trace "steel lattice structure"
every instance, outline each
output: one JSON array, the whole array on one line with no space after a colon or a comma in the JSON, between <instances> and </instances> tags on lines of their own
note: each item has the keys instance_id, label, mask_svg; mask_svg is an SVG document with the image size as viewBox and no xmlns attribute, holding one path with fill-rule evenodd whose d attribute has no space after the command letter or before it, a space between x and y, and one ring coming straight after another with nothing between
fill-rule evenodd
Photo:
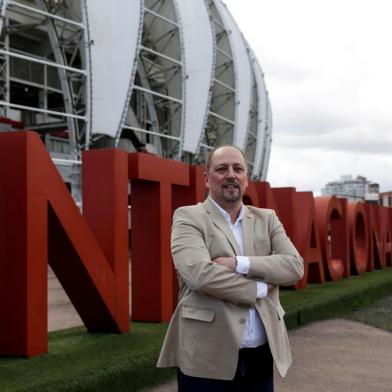
<instances>
[{"instance_id":1,"label":"steel lattice structure","mask_svg":"<svg viewBox=\"0 0 392 392\"><path fill-rule=\"evenodd\" d=\"M209 149L221 144L233 144L245 150L252 178L258 180L266 179L271 143L271 109L262 71L256 58L225 5L219 0L117 0L110 2L103 0L0 0L0 117L0 131L10 131L20 124L39 133L66 180L72 185L77 186L81 151L86 149L111 146L133 151L147 150L164 157L194 163L203 162Z\"/></svg>"}]
</instances>

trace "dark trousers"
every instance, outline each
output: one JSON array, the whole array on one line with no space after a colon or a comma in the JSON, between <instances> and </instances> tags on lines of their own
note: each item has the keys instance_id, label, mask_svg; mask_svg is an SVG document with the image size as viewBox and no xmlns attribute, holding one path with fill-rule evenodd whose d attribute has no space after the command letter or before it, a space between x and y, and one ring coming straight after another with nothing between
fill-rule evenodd
<instances>
[{"instance_id":1,"label":"dark trousers","mask_svg":"<svg viewBox=\"0 0 392 392\"><path fill-rule=\"evenodd\" d=\"M248 348L240 349L239 354L238 363L234 379L229 381L195 377L185 375L177 368L178 391L181 392L268 392L274 392L273 375L273 360L268 343L256 348Z\"/></svg>"}]
</instances>

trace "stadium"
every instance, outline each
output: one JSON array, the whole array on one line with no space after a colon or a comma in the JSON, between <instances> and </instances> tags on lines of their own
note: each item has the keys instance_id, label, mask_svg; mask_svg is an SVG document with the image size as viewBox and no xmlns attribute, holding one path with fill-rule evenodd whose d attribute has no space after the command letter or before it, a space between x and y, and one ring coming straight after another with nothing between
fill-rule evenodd
<instances>
[{"instance_id":1,"label":"stadium","mask_svg":"<svg viewBox=\"0 0 392 392\"><path fill-rule=\"evenodd\" d=\"M266 180L271 144L271 108L261 68L255 56L223 2L219 0L118 0L111 2L100 0L1 0L0 5L0 132L28 129L38 133L75 198L80 201L80 169L82 152L88 149L118 147L130 152L147 151L163 157L193 164L203 163L209 150L220 144L234 144L245 151L252 180Z\"/></svg>"}]
</instances>

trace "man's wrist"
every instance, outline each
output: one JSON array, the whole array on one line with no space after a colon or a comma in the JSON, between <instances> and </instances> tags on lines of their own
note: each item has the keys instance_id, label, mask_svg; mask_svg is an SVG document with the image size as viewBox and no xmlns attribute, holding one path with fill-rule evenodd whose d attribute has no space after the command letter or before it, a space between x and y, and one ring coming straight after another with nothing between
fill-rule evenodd
<instances>
[{"instance_id":1,"label":"man's wrist","mask_svg":"<svg viewBox=\"0 0 392 392\"><path fill-rule=\"evenodd\" d=\"M259 299L264 298L267 296L268 292L268 284L264 282L258 281L257 282L257 298Z\"/></svg>"},{"instance_id":2,"label":"man's wrist","mask_svg":"<svg viewBox=\"0 0 392 392\"><path fill-rule=\"evenodd\" d=\"M245 275L249 273L250 266L250 262L249 257L243 256L237 256L235 257L236 261L236 268L235 270L237 273Z\"/></svg>"}]
</instances>

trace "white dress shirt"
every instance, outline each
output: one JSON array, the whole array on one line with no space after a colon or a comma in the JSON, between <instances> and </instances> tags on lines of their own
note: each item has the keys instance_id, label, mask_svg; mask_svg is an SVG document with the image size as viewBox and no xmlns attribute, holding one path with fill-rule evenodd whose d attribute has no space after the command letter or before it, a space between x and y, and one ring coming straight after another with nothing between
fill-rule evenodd
<instances>
[{"instance_id":1,"label":"white dress shirt","mask_svg":"<svg viewBox=\"0 0 392 392\"><path fill-rule=\"evenodd\" d=\"M250 265L250 261L248 257L244 256L243 241L243 233L242 226L244 211L244 207L242 204L240 212L234 225L231 221L230 215L209 196L209 198L218 209L225 219L233 233L240 249L241 255L236 257L237 261L237 265L236 272L245 275L249 272ZM257 347L267 342L267 336L262 322L254 307L249 308L249 316L247 320L241 342L241 348L248 347ZM257 298L263 298L267 296L268 291L268 287L265 282L257 281Z\"/></svg>"}]
</instances>

